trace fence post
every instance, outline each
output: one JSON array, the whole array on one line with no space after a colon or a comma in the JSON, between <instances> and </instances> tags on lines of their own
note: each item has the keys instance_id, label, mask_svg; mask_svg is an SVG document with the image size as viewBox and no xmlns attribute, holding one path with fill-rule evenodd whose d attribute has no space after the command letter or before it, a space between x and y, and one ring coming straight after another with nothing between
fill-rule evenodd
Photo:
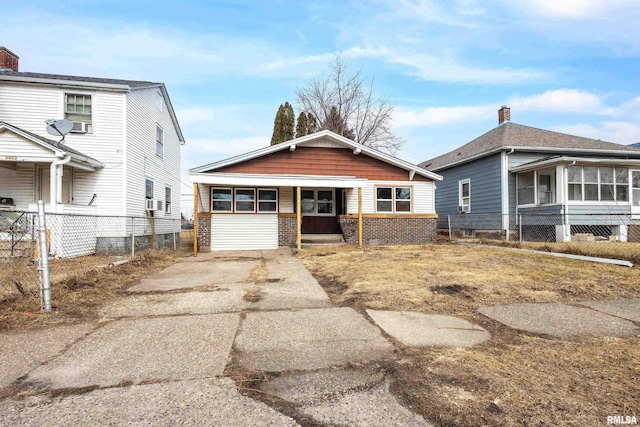
<instances>
[{"instance_id":1,"label":"fence post","mask_svg":"<svg viewBox=\"0 0 640 427\"><path fill-rule=\"evenodd\" d=\"M131 243L131 259L133 260L135 257L135 218L131 217Z\"/></svg>"},{"instance_id":2,"label":"fence post","mask_svg":"<svg viewBox=\"0 0 640 427\"><path fill-rule=\"evenodd\" d=\"M173 230L172 234L173 236L173 250L175 251L177 249L176 246L176 239L175 224L176 220L173 220L174 224L172 228Z\"/></svg>"},{"instance_id":3,"label":"fence post","mask_svg":"<svg viewBox=\"0 0 640 427\"><path fill-rule=\"evenodd\" d=\"M517 215L519 216L518 220L519 224L519 247L522 248L523 239L522 226L522 214L520 213Z\"/></svg>"},{"instance_id":4,"label":"fence post","mask_svg":"<svg viewBox=\"0 0 640 427\"><path fill-rule=\"evenodd\" d=\"M448 224L449 238L451 242L452 240L452 235L451 224L450 215L447 215L448 219Z\"/></svg>"},{"instance_id":5,"label":"fence post","mask_svg":"<svg viewBox=\"0 0 640 427\"><path fill-rule=\"evenodd\" d=\"M38 204L39 234L39 244L40 264L39 268L41 272L41 292L43 307L45 311L52 311L51 302L50 277L50 273L48 259L45 210L45 206L43 201L39 199Z\"/></svg>"}]
</instances>

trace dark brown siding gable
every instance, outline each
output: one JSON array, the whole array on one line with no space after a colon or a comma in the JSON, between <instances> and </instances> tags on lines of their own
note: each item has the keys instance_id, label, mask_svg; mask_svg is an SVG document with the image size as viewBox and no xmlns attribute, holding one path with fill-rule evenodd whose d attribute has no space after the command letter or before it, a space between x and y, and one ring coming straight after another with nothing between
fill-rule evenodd
<instances>
[{"instance_id":1,"label":"dark brown siding gable","mask_svg":"<svg viewBox=\"0 0 640 427\"><path fill-rule=\"evenodd\" d=\"M294 151L284 150L261 157L218 169L213 172L229 173L265 174L280 175L308 175L331 176L352 176L372 180L409 181L409 171L368 156L363 153L355 155L351 149L311 147L299 147ZM429 181L430 179L416 174L413 180L420 181Z\"/></svg>"}]
</instances>

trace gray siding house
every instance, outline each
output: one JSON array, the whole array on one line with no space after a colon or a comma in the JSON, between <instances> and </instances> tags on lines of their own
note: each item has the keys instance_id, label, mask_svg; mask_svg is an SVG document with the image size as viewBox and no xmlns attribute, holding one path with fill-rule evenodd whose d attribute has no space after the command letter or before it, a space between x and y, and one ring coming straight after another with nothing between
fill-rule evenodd
<instances>
[{"instance_id":1,"label":"gray siding house","mask_svg":"<svg viewBox=\"0 0 640 427\"><path fill-rule=\"evenodd\" d=\"M554 217L556 241L567 241L571 240L571 226L590 223L595 219L591 215L610 215L610 232L625 241L632 219L640 219L640 148L570 135L512 123L510 119L510 109L504 105L499 111L499 125L495 128L457 149L418 165L444 177L436 193L436 210L442 221L452 216L459 228L472 235L478 232L498 232L509 238L508 230L515 230L518 214L546 214Z\"/></svg>"}]
</instances>

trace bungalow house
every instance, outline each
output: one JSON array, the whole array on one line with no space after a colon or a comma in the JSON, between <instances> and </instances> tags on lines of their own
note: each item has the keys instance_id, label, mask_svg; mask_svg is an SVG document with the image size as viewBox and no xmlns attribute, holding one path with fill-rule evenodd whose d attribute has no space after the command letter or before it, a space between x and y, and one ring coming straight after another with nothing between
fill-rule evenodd
<instances>
[{"instance_id":1,"label":"bungalow house","mask_svg":"<svg viewBox=\"0 0 640 427\"><path fill-rule=\"evenodd\" d=\"M81 255L95 252L97 247L107 251L125 248L131 241L131 224L123 217L133 216L175 219L176 230L165 221L164 229L155 229L156 233L172 234L179 231L180 207L180 149L184 139L164 83L21 72L18 68L18 57L6 48L0 46L0 201L0 209L6 217L12 215L6 211L36 212L38 199L46 202L46 211L53 214L68 214L52 233L64 233L65 238L84 242L72 255ZM63 139L46 133L46 121L52 119L66 119L73 122L73 129ZM98 221L97 217L112 217L109 221ZM69 215L83 215L72 219Z\"/></svg>"},{"instance_id":2,"label":"bungalow house","mask_svg":"<svg viewBox=\"0 0 640 427\"><path fill-rule=\"evenodd\" d=\"M576 230L585 230L606 218L607 227L599 227L599 235L604 231L620 240L626 240L633 218L640 218L640 148L575 136L512 123L510 119L510 109L504 105L498 112L499 123L497 127L455 150L424 162L420 166L443 176L444 180L439 186L436 198L436 211L442 217L451 217L463 234L472 235L482 232L500 233L509 239L509 230L514 230L519 213L527 216L531 230L543 225L535 223L534 214L547 214L545 221L554 229L556 241L569 241Z\"/></svg>"},{"instance_id":3,"label":"bungalow house","mask_svg":"<svg viewBox=\"0 0 640 427\"><path fill-rule=\"evenodd\" d=\"M415 165L367 147L326 130L190 170L191 180L194 184L198 246L203 250L248 249L271 249L280 246L300 247L304 234L338 234L351 244L419 244L433 241L436 235L435 182L441 180L440 176Z\"/></svg>"}]
</instances>

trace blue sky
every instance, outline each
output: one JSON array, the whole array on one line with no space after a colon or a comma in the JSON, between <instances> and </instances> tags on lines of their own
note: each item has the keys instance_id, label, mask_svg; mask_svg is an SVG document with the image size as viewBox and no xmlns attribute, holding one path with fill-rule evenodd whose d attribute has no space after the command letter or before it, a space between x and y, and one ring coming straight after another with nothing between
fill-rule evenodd
<instances>
[{"instance_id":1,"label":"blue sky","mask_svg":"<svg viewBox=\"0 0 640 427\"><path fill-rule=\"evenodd\" d=\"M513 122L626 144L640 142L640 3L636 0L479 0L267 1L94 1L25 1L4 3L0 43L19 55L21 71L43 72L160 81L166 83L188 144L183 147L182 170L268 145L277 108L284 101L294 102L294 91L325 70L336 54L341 55L350 69L374 78L377 93L387 96L396 107L394 112L396 133L408 140L398 157L417 163L453 149L497 126L497 109L504 104L510 105Z\"/></svg>"}]
</instances>

